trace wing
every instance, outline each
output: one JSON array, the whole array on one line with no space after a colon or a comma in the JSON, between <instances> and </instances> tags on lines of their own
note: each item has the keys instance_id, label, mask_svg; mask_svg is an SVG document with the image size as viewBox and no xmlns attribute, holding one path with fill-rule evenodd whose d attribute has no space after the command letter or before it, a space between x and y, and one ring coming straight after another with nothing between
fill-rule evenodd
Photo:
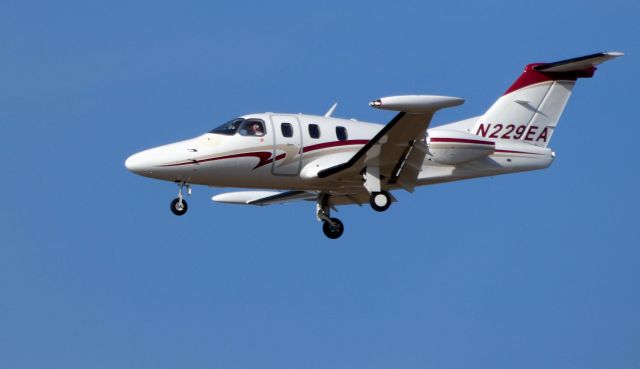
<instances>
[{"instance_id":1,"label":"wing","mask_svg":"<svg viewBox=\"0 0 640 369\"><path fill-rule=\"evenodd\" d=\"M212 200L216 202L231 204L250 205L262 206L276 204L282 204L297 201L316 201L319 195L317 192L296 190L283 192L271 191L244 191L225 193L214 196ZM359 189L348 190L332 193L330 195L330 206L354 204L361 205L369 202L369 195L363 187ZM395 202L395 197L391 199Z\"/></svg>"},{"instance_id":2,"label":"wing","mask_svg":"<svg viewBox=\"0 0 640 369\"><path fill-rule=\"evenodd\" d=\"M318 178L347 179L359 178L360 174L367 168L367 181L376 176L387 184L397 183L411 192L426 153L426 146L423 141L426 131L435 112L440 109L462 104L464 100L458 98L442 96L399 96L384 98L371 102L370 105L377 108L400 111L382 130L351 158L347 161L341 164L321 170L317 174Z\"/></svg>"},{"instance_id":3,"label":"wing","mask_svg":"<svg viewBox=\"0 0 640 369\"><path fill-rule=\"evenodd\" d=\"M232 192L220 194L212 197L213 201L222 203L248 205L264 205L279 204L301 200L315 200L317 196L316 192L300 191L288 191L284 192L270 191L241 191L239 192Z\"/></svg>"}]
</instances>

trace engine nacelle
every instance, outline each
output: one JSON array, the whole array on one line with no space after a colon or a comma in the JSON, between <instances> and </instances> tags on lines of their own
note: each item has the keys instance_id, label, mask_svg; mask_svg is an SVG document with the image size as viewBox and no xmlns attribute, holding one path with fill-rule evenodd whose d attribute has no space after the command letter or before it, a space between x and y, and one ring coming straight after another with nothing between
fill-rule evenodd
<instances>
[{"instance_id":1,"label":"engine nacelle","mask_svg":"<svg viewBox=\"0 0 640 369\"><path fill-rule=\"evenodd\" d=\"M370 102L369 105L375 108L387 110L402 111L415 114L426 113L432 113L440 109L460 105L464 103L464 99L446 96L426 95L402 95L400 96L396 96L384 97Z\"/></svg>"},{"instance_id":2,"label":"engine nacelle","mask_svg":"<svg viewBox=\"0 0 640 369\"><path fill-rule=\"evenodd\" d=\"M495 152L495 143L478 136L459 131L449 130L431 130L427 139L428 147L428 151L432 161L440 164L451 165L461 164L482 158L490 155Z\"/></svg>"}]
</instances>

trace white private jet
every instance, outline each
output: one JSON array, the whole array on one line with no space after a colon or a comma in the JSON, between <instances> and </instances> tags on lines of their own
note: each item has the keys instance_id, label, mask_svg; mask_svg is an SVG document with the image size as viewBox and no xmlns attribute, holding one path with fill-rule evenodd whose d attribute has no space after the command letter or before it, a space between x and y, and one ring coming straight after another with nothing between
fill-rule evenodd
<instances>
[{"instance_id":1,"label":"white private jet","mask_svg":"<svg viewBox=\"0 0 640 369\"><path fill-rule=\"evenodd\" d=\"M178 216L187 213L187 203L183 196L183 187L191 194L191 184L213 186L281 190L277 191L246 191L225 193L214 196L213 201L232 204L267 205L303 200L316 202L316 217L322 222L325 235L332 239L340 238L344 230L343 223L330 215L336 206L369 203L375 211L385 211L395 199L389 191L403 189L412 193L415 187L458 180L548 168L556 155L548 146L561 114L578 78L591 78L594 74L596 65L623 55L618 52L606 52L550 63L529 64L517 80L483 115L428 129L432 116L440 109L460 105L464 100L456 97L421 95L396 96L381 98L370 102L371 107L399 112L387 125L380 125L332 117L336 104L324 116L273 113L251 114L234 119L198 137L146 150L130 156L124 164L130 171L143 176L174 182L179 186L178 197L171 202L171 211Z\"/></svg>"}]
</instances>

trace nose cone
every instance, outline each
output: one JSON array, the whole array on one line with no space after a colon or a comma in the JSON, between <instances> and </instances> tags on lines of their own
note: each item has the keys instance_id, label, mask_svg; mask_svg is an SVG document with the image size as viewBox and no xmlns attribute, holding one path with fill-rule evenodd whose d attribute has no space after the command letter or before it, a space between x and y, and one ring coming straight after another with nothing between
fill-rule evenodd
<instances>
[{"instance_id":1,"label":"nose cone","mask_svg":"<svg viewBox=\"0 0 640 369\"><path fill-rule=\"evenodd\" d=\"M142 176L151 178L171 181L182 180L194 171L194 168L190 168L174 164L192 160L194 152L198 151L193 149L195 144L193 139L174 143L151 148L134 154L127 158L124 164L129 171Z\"/></svg>"},{"instance_id":2,"label":"nose cone","mask_svg":"<svg viewBox=\"0 0 640 369\"><path fill-rule=\"evenodd\" d=\"M127 158L125 162L125 167L130 171L137 174L143 175L151 171L151 164L149 160L148 155L144 152L140 152L135 154L134 154Z\"/></svg>"}]
</instances>

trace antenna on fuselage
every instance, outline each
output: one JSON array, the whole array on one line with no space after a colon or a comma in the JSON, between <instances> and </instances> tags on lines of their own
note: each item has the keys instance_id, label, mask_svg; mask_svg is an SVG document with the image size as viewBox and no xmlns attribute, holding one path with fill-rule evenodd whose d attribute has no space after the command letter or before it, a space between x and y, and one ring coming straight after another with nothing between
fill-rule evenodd
<instances>
[{"instance_id":1,"label":"antenna on fuselage","mask_svg":"<svg viewBox=\"0 0 640 369\"><path fill-rule=\"evenodd\" d=\"M337 102L335 103L334 103L332 107L326 112L324 116L327 117L331 117L335 110L338 104Z\"/></svg>"}]
</instances>

